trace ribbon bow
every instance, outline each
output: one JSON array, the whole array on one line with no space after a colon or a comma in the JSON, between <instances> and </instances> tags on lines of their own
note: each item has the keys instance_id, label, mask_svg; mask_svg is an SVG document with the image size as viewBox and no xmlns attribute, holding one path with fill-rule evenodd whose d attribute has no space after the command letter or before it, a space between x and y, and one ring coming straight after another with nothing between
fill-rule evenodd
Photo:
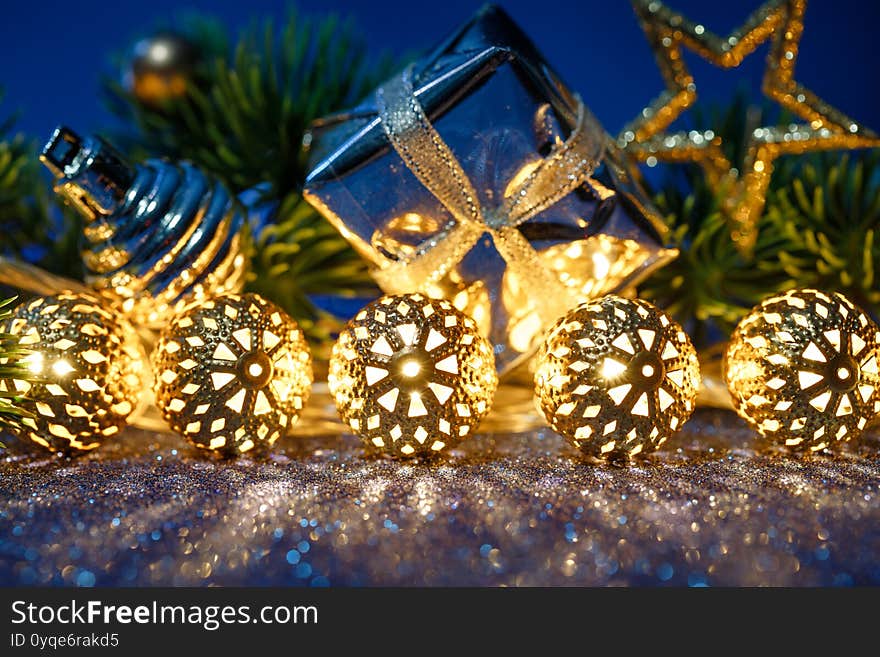
<instances>
[{"instance_id":1,"label":"ribbon bow","mask_svg":"<svg viewBox=\"0 0 880 657\"><path fill-rule=\"evenodd\" d=\"M499 253L533 302L543 323L553 322L578 303L571 290L540 262L537 252L516 227L554 204L584 183L598 165L604 149L603 130L587 130L588 112L577 96L577 121L566 141L555 145L547 157L539 161L522 181L508 190L499 206L494 208L482 208L473 186L454 154L434 128L414 93L411 67L376 91L379 118L390 143L407 167L428 190L443 204L456 220L455 226L424 243L417 252L404 259L389 262L373 273L381 287L389 293L413 292L440 280L474 247L484 233L488 233Z\"/></svg>"}]
</instances>

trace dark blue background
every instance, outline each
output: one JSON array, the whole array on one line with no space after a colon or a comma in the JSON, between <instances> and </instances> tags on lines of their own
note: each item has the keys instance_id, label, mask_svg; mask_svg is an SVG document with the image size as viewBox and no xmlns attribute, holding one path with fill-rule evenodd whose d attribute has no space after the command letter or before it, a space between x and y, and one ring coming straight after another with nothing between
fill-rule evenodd
<instances>
[{"instance_id":1,"label":"dark blue background","mask_svg":"<svg viewBox=\"0 0 880 657\"><path fill-rule=\"evenodd\" d=\"M102 0L6 2L0 11L0 85L7 90L0 118L16 107L24 112L18 127L42 140L59 121L83 132L100 129L111 120L98 96L100 75L108 71L110 53L126 50L133 40L150 32L157 24L170 22L185 9L195 9L214 14L235 31L266 15L282 19L289 4L280 0L187 0L152 0L145 2ZM500 2L527 31L564 79L581 94L609 131L615 132L661 90L662 84L651 54L627 0L509 0ZM875 0L814 0L808 7L796 78L854 119L880 130L876 45L880 14L880 3ZM298 6L309 14L333 11L352 17L372 49L401 53L428 47L471 14L482 3L471 0L444 0L440 2L401 0L302 0ZM766 44L737 71L719 71L690 55L689 59L703 102L725 101L748 79L757 94L766 53ZM717 3L700 0L669 0L668 4L719 33L727 33L759 5L759 0L731 0Z\"/></svg>"}]
</instances>

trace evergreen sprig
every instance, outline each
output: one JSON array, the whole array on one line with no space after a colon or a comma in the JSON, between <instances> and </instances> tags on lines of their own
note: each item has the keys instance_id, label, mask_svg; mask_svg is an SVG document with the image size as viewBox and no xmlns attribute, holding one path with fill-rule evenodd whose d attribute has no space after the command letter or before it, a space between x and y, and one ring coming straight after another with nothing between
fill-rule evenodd
<instances>
[{"instance_id":1,"label":"evergreen sprig","mask_svg":"<svg viewBox=\"0 0 880 657\"><path fill-rule=\"evenodd\" d=\"M236 193L259 185L265 198L281 203L276 222L254 236L250 289L261 292L287 309L296 319L315 330L322 315L310 300L316 294L356 294L372 286L365 264L342 237L300 197L308 165L303 139L313 119L351 106L392 72L389 59L370 60L364 42L352 26L333 17L313 21L293 12L279 29L269 20L248 29L235 41L221 27L205 18L189 17L180 30L203 54L185 97L169 99L160 106L143 104L118 81L108 80L106 86L110 108L135 130L122 140L136 156L157 156L189 160L223 180Z\"/></svg>"},{"instance_id":2,"label":"evergreen sprig","mask_svg":"<svg viewBox=\"0 0 880 657\"><path fill-rule=\"evenodd\" d=\"M754 306L769 294L795 286L797 279L792 278L781 264L779 254L789 246L777 225L762 217L759 236L751 259L743 255L730 238L730 224L721 209L723 193L714 194L701 187L696 192L685 195L671 187L655 195L655 203L666 218L671 230L672 242L680 251L678 258L664 268L654 273L640 288L640 295L662 306L688 329L693 340L699 344L709 343L730 332L746 310Z\"/></svg>"},{"instance_id":3,"label":"evergreen sprig","mask_svg":"<svg viewBox=\"0 0 880 657\"><path fill-rule=\"evenodd\" d=\"M822 154L805 160L789 184L774 191L765 217L784 238L786 248L779 253L779 261L786 273L801 286L841 291L876 317L880 316L880 289L877 276L880 265L880 177L880 151L875 150L859 154Z\"/></svg>"},{"instance_id":4,"label":"evergreen sprig","mask_svg":"<svg viewBox=\"0 0 880 657\"><path fill-rule=\"evenodd\" d=\"M653 198L671 230L672 243L681 250L680 257L642 283L639 293L669 310L688 329L697 344L703 346L726 337L745 312L771 294L794 287L813 287L830 291L842 291L876 317L880 316L880 294L875 273L880 269L880 247L874 234L880 229L880 155L876 150L850 153L829 153L783 158L777 162L759 224L759 237L752 255L744 256L735 248L722 207L727 190L711 188L697 165L673 169ZM746 135L768 120L768 109L750 106L745 94L739 94L727 109L694 116L696 130L712 126L722 138L726 156L733 162L742 162ZM780 125L789 121L785 114L776 119Z\"/></svg>"},{"instance_id":5,"label":"evergreen sprig","mask_svg":"<svg viewBox=\"0 0 880 657\"><path fill-rule=\"evenodd\" d=\"M51 192L40 175L36 144L15 131L16 116L12 115L0 122L0 236L0 254L27 260L60 275L79 276L81 271L77 243L80 222L52 205Z\"/></svg>"},{"instance_id":6,"label":"evergreen sprig","mask_svg":"<svg viewBox=\"0 0 880 657\"><path fill-rule=\"evenodd\" d=\"M31 378L29 370L22 365L22 359L27 353L18 346L19 337L0 331L0 380L22 379L26 380ZM14 391L0 390L0 429L12 419L27 414L16 405L17 396ZM0 299L0 327L9 317L14 297L7 299Z\"/></svg>"}]
</instances>

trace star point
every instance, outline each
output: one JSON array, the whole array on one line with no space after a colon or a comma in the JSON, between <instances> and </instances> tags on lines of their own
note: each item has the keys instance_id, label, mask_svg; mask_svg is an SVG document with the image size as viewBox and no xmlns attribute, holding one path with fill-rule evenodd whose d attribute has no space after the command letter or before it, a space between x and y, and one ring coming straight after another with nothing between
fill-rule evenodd
<instances>
[{"instance_id":1,"label":"star point","mask_svg":"<svg viewBox=\"0 0 880 657\"><path fill-rule=\"evenodd\" d=\"M826 150L879 147L880 139L874 132L854 121L797 82L794 75L807 0L768 0L749 16L744 24L725 37L714 34L703 25L689 20L657 0L632 0L635 11L656 58L666 89L623 130L618 138L619 144L640 159L678 163L695 162L702 166L711 185L729 185L731 190L725 209L731 224L731 234L740 250L749 253L757 240L757 222L762 212L775 161L779 156ZM722 151L720 138L712 131L666 132L670 125L696 102L697 96L696 84L683 59L683 49L689 49L720 68L735 68L759 46L771 40L762 87L763 94L805 122L788 126L764 126L753 130L747 142L745 160L740 168L734 168Z\"/></svg>"}]
</instances>

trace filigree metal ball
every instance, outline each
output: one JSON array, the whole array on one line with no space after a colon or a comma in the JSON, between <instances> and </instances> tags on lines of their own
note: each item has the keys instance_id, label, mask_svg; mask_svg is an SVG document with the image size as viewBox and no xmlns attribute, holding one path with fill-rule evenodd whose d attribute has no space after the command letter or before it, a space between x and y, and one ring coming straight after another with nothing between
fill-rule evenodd
<instances>
[{"instance_id":1,"label":"filigree metal ball","mask_svg":"<svg viewBox=\"0 0 880 657\"><path fill-rule=\"evenodd\" d=\"M725 377L737 412L768 440L795 449L817 451L856 437L880 410L878 358L880 354L880 331L867 315L841 294L804 289L792 291L767 299L751 311L739 324L730 340L725 359Z\"/></svg>"},{"instance_id":2,"label":"filigree metal ball","mask_svg":"<svg viewBox=\"0 0 880 657\"><path fill-rule=\"evenodd\" d=\"M610 295L576 308L559 320L548 332L537 357L535 380L537 402L552 428L589 456L616 460L655 450L680 428L692 413L700 379L699 365L695 349L680 325L650 303Z\"/></svg>"},{"instance_id":3,"label":"filigree metal ball","mask_svg":"<svg viewBox=\"0 0 880 657\"><path fill-rule=\"evenodd\" d=\"M161 336L153 355L157 404L171 427L198 447L230 456L273 445L296 421L309 395L313 376L309 349L302 332L294 320L272 303L254 294L218 296L176 316Z\"/></svg>"},{"instance_id":4,"label":"filigree metal ball","mask_svg":"<svg viewBox=\"0 0 880 657\"><path fill-rule=\"evenodd\" d=\"M144 372L145 356L133 328L114 313L95 295L80 293L61 293L24 302L18 306L0 331L20 336L19 345L30 352L23 360L36 379L30 382L16 379L0 380L0 391L20 393L25 396L20 406L31 414L11 422L13 432L53 451L69 453L94 449L107 439L119 433L127 418L137 407Z\"/></svg>"},{"instance_id":5,"label":"filigree metal ball","mask_svg":"<svg viewBox=\"0 0 880 657\"><path fill-rule=\"evenodd\" d=\"M438 453L457 444L472 431L490 408L498 384L491 344L479 334L475 322L445 301L433 300L418 294L383 297L362 309L341 333L333 348L329 370L329 388L342 420L371 447L398 456L423 456Z\"/></svg>"}]
</instances>

